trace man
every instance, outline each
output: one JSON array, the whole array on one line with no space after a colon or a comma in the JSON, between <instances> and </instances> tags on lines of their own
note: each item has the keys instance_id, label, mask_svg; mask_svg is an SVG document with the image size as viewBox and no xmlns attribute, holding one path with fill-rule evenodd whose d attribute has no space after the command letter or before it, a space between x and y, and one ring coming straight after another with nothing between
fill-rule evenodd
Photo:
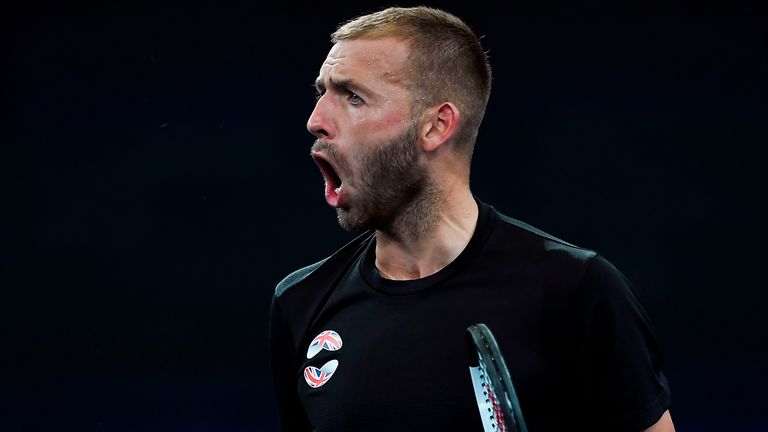
<instances>
[{"instance_id":1,"label":"man","mask_svg":"<svg viewBox=\"0 0 768 432\"><path fill-rule=\"evenodd\" d=\"M623 275L595 252L579 248L501 214L475 198L469 188L470 157L490 92L490 65L477 37L461 20L443 11L421 7L388 9L347 22L332 35L333 44L316 81L319 99L306 127L317 139L310 152L325 179L325 199L336 210L340 224L348 230L369 230L325 260L292 273L278 285L272 305L270 331L271 360L282 427L289 431L474 431L483 430L468 371L464 332L469 325L483 321L493 330L504 353L529 430L674 431L668 412L670 398L667 383L660 371L661 353L647 318Z\"/></svg>"}]
</instances>

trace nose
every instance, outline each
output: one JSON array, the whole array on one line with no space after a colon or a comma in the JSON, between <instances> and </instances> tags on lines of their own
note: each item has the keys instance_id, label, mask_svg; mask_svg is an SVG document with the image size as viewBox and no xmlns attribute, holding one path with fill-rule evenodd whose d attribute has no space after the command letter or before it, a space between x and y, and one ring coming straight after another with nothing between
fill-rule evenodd
<instances>
[{"instance_id":1,"label":"nose","mask_svg":"<svg viewBox=\"0 0 768 432\"><path fill-rule=\"evenodd\" d=\"M325 95L322 95L318 100L313 111L310 116L307 122L307 130L318 138L325 139L333 139L335 136L335 129L332 123L331 116L329 112L329 105L330 101L327 101Z\"/></svg>"}]
</instances>

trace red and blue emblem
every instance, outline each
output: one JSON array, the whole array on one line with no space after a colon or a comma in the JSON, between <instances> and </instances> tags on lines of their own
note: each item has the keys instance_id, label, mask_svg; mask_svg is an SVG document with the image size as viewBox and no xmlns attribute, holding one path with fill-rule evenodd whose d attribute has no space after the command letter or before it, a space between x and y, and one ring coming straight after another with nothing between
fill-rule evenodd
<instances>
[{"instance_id":1,"label":"red and blue emblem","mask_svg":"<svg viewBox=\"0 0 768 432\"><path fill-rule=\"evenodd\" d=\"M339 334L332 330L326 330L316 336L309 345L307 353L307 359L311 359L318 353L323 350L336 351L342 347L342 340Z\"/></svg>"},{"instance_id":2,"label":"red and blue emblem","mask_svg":"<svg viewBox=\"0 0 768 432\"><path fill-rule=\"evenodd\" d=\"M308 385L313 388L318 388L328 382L335 372L339 364L338 360L333 359L328 362L320 368L317 368L313 366L306 367L304 371L304 376Z\"/></svg>"}]
</instances>

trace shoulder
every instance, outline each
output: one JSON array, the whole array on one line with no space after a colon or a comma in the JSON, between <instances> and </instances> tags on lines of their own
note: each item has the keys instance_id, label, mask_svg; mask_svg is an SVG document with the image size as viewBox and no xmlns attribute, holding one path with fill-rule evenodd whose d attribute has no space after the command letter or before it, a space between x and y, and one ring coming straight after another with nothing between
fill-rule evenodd
<instances>
[{"instance_id":1,"label":"shoulder","mask_svg":"<svg viewBox=\"0 0 768 432\"><path fill-rule=\"evenodd\" d=\"M640 304L640 295L626 275L600 254L590 261L580 283L582 294L587 302L587 306L591 310L605 309L610 312L622 309L629 309L642 316L643 319L647 320L646 314Z\"/></svg>"},{"instance_id":2,"label":"shoulder","mask_svg":"<svg viewBox=\"0 0 768 432\"><path fill-rule=\"evenodd\" d=\"M540 258L539 262L547 263L543 268L555 274L562 274L568 275L578 282L577 286L593 295L611 298L624 298L629 297L634 300L636 295L632 286L627 277L607 259L597 251L572 244L525 223L497 212L499 221L506 225L508 229L517 231L516 235L520 238L524 238L523 243L527 243ZM558 270L567 270L562 273Z\"/></svg>"},{"instance_id":3,"label":"shoulder","mask_svg":"<svg viewBox=\"0 0 768 432\"><path fill-rule=\"evenodd\" d=\"M292 286L303 280L315 270L328 260L331 257L326 257L325 259L294 271L281 280L277 285L275 289L275 296L279 297Z\"/></svg>"},{"instance_id":4,"label":"shoulder","mask_svg":"<svg viewBox=\"0 0 768 432\"><path fill-rule=\"evenodd\" d=\"M314 275L327 269L339 269L349 262L349 260L357 256L362 247L367 244L373 236L373 232L365 232L351 241L331 255L313 264L301 268L289 274L278 283L275 289L275 297L280 297L290 290L303 282L314 277Z\"/></svg>"},{"instance_id":5,"label":"shoulder","mask_svg":"<svg viewBox=\"0 0 768 432\"><path fill-rule=\"evenodd\" d=\"M539 288L537 295L547 298L564 307L568 304L572 304L578 297L583 296L583 283L591 284L585 278L591 276L589 269L596 265L602 270L605 264L596 250L585 248L564 240L529 224L503 214L494 209L494 217L492 233L486 247L486 256L492 263L493 268L504 269L498 271L516 277L523 277L536 283Z\"/></svg>"},{"instance_id":6,"label":"shoulder","mask_svg":"<svg viewBox=\"0 0 768 432\"><path fill-rule=\"evenodd\" d=\"M599 255L596 251L573 244L552 235L524 222L501 213L493 208L495 214L497 235L507 244L514 245L529 255L545 259L554 259L558 261L571 261L586 267L589 261Z\"/></svg>"}]
</instances>

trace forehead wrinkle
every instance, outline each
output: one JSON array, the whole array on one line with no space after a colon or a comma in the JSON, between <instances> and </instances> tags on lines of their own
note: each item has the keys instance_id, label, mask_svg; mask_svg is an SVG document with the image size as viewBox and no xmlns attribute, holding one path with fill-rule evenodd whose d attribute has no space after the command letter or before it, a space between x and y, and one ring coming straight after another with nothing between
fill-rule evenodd
<instances>
[{"instance_id":1,"label":"forehead wrinkle","mask_svg":"<svg viewBox=\"0 0 768 432\"><path fill-rule=\"evenodd\" d=\"M327 56L320 68L319 74L314 83L320 83L323 79L329 69L333 70L337 66L344 63L342 61L346 55L336 55L335 57L332 50Z\"/></svg>"},{"instance_id":2,"label":"forehead wrinkle","mask_svg":"<svg viewBox=\"0 0 768 432\"><path fill-rule=\"evenodd\" d=\"M396 92L410 89L409 80L407 74L407 64L393 64L401 61L392 62L392 56L377 47L371 48L358 45L355 40L350 43L337 43L328 54L315 81L315 85L321 91L326 89L326 84L331 87L344 88L355 88L370 97L383 97L388 99Z\"/></svg>"}]
</instances>

